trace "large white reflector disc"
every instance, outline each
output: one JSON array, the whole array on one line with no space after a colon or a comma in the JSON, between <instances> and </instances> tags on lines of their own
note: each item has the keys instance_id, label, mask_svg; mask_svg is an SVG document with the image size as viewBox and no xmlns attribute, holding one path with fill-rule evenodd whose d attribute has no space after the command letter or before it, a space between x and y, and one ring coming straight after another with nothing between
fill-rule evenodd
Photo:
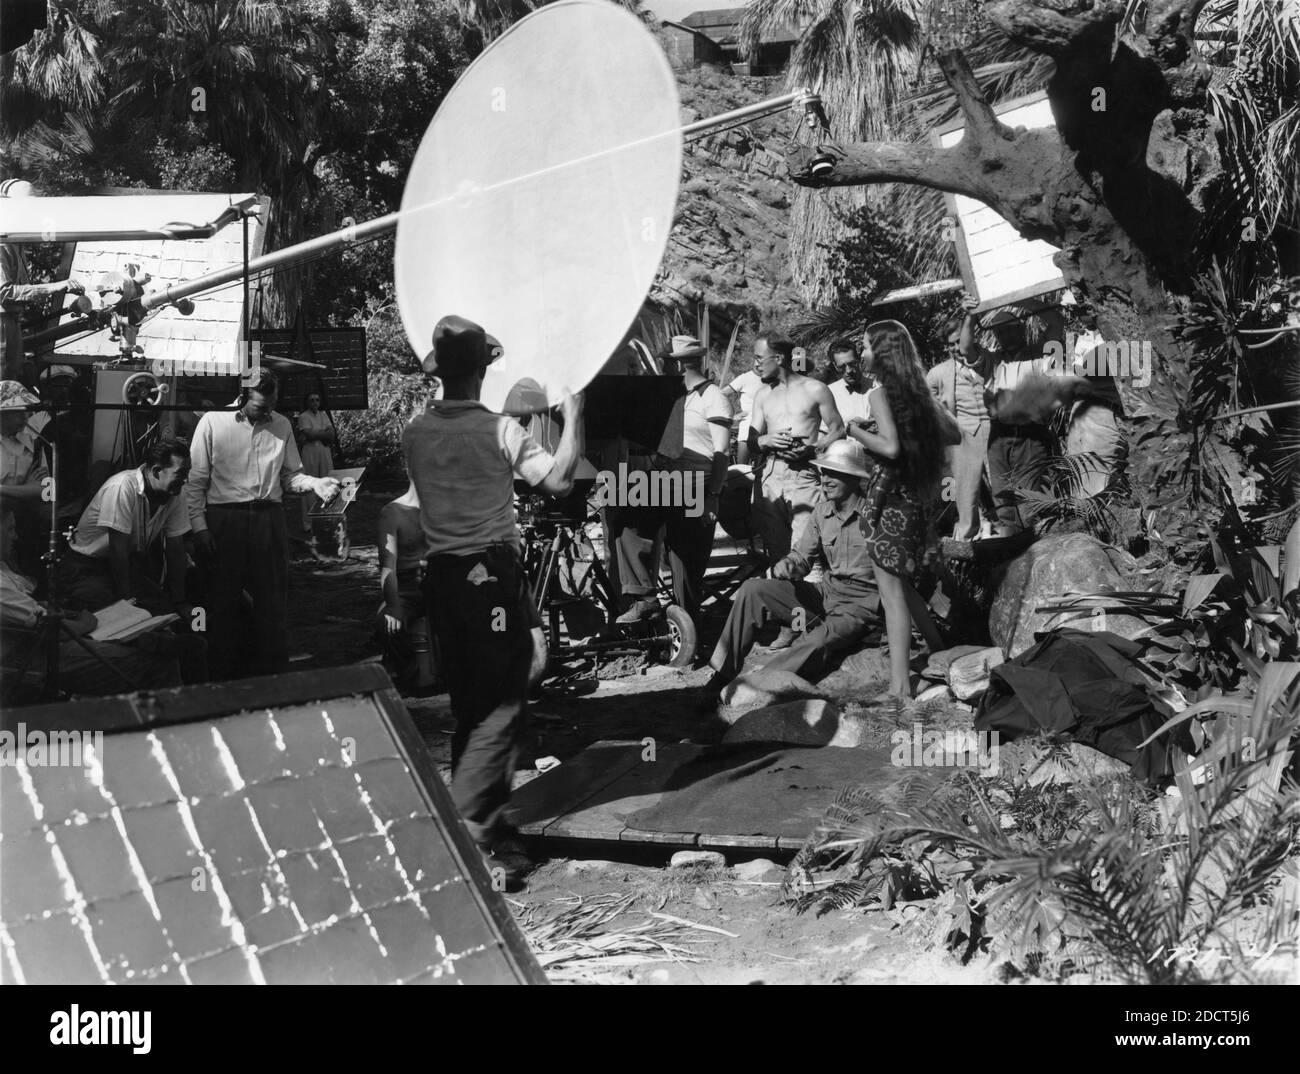
<instances>
[{"instance_id":1,"label":"large white reflector disc","mask_svg":"<svg viewBox=\"0 0 1300 1074\"><path fill-rule=\"evenodd\" d=\"M398 302L411 346L421 358L431 350L433 328L441 316L455 314L478 322L503 344L505 355L489 369L482 402L499 411L517 381L532 380L554 404L563 388L579 391L598 373L638 313L658 269L672 222L682 155L678 94L671 69L654 37L638 19L607 0L561 0L521 20L488 48L461 77L434 117L414 160L403 198L396 239L395 278Z\"/></svg>"}]
</instances>

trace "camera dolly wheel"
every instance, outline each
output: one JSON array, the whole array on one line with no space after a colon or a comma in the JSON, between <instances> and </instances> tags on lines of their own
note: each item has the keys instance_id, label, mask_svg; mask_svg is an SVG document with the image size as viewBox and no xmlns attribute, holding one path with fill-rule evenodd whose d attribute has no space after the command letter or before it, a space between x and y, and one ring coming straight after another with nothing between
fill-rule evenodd
<instances>
[{"instance_id":1,"label":"camera dolly wheel","mask_svg":"<svg viewBox=\"0 0 1300 1074\"><path fill-rule=\"evenodd\" d=\"M668 605L665 611L666 642L662 651L666 653L668 666L677 667L688 667L692 664L698 643L696 628L691 616L682 608L676 605Z\"/></svg>"}]
</instances>

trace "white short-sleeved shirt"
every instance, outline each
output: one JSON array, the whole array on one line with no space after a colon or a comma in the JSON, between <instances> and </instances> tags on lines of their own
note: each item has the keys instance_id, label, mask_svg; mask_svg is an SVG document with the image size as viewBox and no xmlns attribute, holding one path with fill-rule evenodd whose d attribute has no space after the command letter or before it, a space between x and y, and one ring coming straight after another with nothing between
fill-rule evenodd
<instances>
[{"instance_id":1,"label":"white short-sleeved shirt","mask_svg":"<svg viewBox=\"0 0 1300 1074\"><path fill-rule=\"evenodd\" d=\"M758 374L751 369L735 377L727 386L732 391L738 393L738 401L735 417L739 424L739 435L742 441L747 437L750 426L749 418L753 411L754 402L757 395L765 386Z\"/></svg>"},{"instance_id":2,"label":"white short-sleeved shirt","mask_svg":"<svg viewBox=\"0 0 1300 1074\"><path fill-rule=\"evenodd\" d=\"M97 558L109 556L110 530L131 536L133 551L144 551L160 538L182 536L191 529L184 496L174 496L153 512L145 491L145 478L141 469L137 468L111 475L84 509L69 546L80 554Z\"/></svg>"},{"instance_id":3,"label":"white short-sleeved shirt","mask_svg":"<svg viewBox=\"0 0 1300 1074\"><path fill-rule=\"evenodd\" d=\"M431 554L470 555L499 542L520 544L513 501L513 485L516 478L536 486L551 472L556 460L514 419L491 411L477 401L443 400L434 402L408 425L403 436L403 455L419 499L422 525Z\"/></svg>"},{"instance_id":4,"label":"white short-sleeved shirt","mask_svg":"<svg viewBox=\"0 0 1300 1074\"><path fill-rule=\"evenodd\" d=\"M708 468L712 462L714 451L710 423L730 425L732 418L732 407L722 390L710 381L702 381L675 402L658 449L660 455L699 468Z\"/></svg>"},{"instance_id":5,"label":"white short-sleeved shirt","mask_svg":"<svg viewBox=\"0 0 1300 1074\"><path fill-rule=\"evenodd\" d=\"M850 392L843 380L837 380L828 386L844 425L846 429L851 420L858 418L864 421L870 418L870 405L867 392L858 393Z\"/></svg>"}]
</instances>

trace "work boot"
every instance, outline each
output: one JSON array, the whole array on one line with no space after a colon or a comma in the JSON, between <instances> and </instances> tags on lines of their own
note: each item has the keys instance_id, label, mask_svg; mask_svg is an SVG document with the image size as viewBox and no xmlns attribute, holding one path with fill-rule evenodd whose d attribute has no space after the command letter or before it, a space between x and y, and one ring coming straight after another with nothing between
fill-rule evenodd
<instances>
[{"instance_id":1,"label":"work boot","mask_svg":"<svg viewBox=\"0 0 1300 1074\"><path fill-rule=\"evenodd\" d=\"M771 651L783 650L789 648L793 643L795 637L791 628L786 626L782 626L777 637L767 648Z\"/></svg>"},{"instance_id":2,"label":"work boot","mask_svg":"<svg viewBox=\"0 0 1300 1074\"><path fill-rule=\"evenodd\" d=\"M616 625L632 625L650 618L659 612L661 608L659 600L654 597L637 598L630 608L616 619Z\"/></svg>"}]
</instances>

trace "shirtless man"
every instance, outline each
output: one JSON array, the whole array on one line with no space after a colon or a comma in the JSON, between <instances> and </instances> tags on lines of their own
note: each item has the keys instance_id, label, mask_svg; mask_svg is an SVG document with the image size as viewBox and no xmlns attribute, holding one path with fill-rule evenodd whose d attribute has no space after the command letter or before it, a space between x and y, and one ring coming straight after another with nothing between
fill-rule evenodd
<instances>
[{"instance_id":1,"label":"shirtless man","mask_svg":"<svg viewBox=\"0 0 1300 1074\"><path fill-rule=\"evenodd\" d=\"M769 332L757 338L754 349L755 370L769 389L756 397L749 434L750 453L758 459L754 519L770 564L785 558L807 524L819 491L819 478L811 460L844 434L843 423L829 388L818 380L792 371L793 344Z\"/></svg>"}]
</instances>

